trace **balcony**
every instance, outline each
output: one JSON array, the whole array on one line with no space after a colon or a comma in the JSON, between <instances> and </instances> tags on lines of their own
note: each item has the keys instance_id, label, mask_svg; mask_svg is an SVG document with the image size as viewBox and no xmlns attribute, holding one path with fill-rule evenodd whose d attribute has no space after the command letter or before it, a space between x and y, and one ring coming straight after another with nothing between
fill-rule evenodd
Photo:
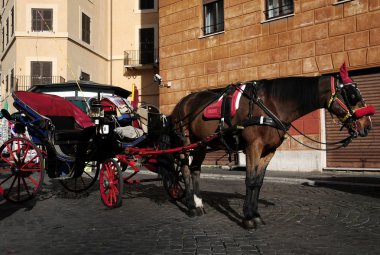
<instances>
[{"instance_id":1,"label":"balcony","mask_svg":"<svg viewBox=\"0 0 380 255\"><path fill-rule=\"evenodd\" d=\"M158 65L158 49L152 49L150 50L130 50L124 51L124 67L128 69L147 69L152 68Z\"/></svg>"},{"instance_id":2,"label":"balcony","mask_svg":"<svg viewBox=\"0 0 380 255\"><path fill-rule=\"evenodd\" d=\"M25 91L29 89L32 85L47 84L57 83L61 83L66 82L64 78L60 76L50 76L44 77L38 76L20 75L16 75L14 78L14 84L13 91ZM12 83L11 86L12 88Z\"/></svg>"}]
</instances>

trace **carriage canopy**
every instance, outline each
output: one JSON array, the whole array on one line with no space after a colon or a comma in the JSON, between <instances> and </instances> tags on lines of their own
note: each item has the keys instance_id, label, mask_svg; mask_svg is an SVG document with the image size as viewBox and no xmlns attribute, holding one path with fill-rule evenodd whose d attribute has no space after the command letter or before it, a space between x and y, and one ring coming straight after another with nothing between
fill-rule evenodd
<instances>
[{"instance_id":1,"label":"carriage canopy","mask_svg":"<svg viewBox=\"0 0 380 255\"><path fill-rule=\"evenodd\" d=\"M77 124L83 128L90 127L96 125L90 120L92 119L77 106L68 100L62 97L54 95L22 91L14 92L15 99L21 101L27 107L32 109L39 114L45 116L73 116Z\"/></svg>"}]
</instances>

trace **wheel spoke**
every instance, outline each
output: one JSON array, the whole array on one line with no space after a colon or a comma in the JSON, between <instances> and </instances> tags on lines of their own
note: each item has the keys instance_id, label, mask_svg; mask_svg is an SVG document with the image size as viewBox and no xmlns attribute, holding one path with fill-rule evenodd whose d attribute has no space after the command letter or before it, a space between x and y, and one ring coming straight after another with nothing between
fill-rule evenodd
<instances>
[{"instance_id":1,"label":"wheel spoke","mask_svg":"<svg viewBox=\"0 0 380 255\"><path fill-rule=\"evenodd\" d=\"M29 176L28 175L28 179L36 186L40 185L39 184L33 177Z\"/></svg>"},{"instance_id":2,"label":"wheel spoke","mask_svg":"<svg viewBox=\"0 0 380 255\"><path fill-rule=\"evenodd\" d=\"M1 182L0 185L1 185L7 181L15 175L16 174L11 173L13 174L11 175Z\"/></svg>"},{"instance_id":3,"label":"wheel spoke","mask_svg":"<svg viewBox=\"0 0 380 255\"><path fill-rule=\"evenodd\" d=\"M29 150L29 149L31 145L29 143L25 145L28 147L22 149L24 149L24 154L22 160L19 161L21 162L25 162L25 160L28 154Z\"/></svg>"},{"instance_id":4,"label":"wheel spoke","mask_svg":"<svg viewBox=\"0 0 380 255\"><path fill-rule=\"evenodd\" d=\"M12 149L9 145L10 144L6 144L6 147L8 152L16 164L16 160L17 162L16 158L14 156ZM3 157L2 158L5 160Z\"/></svg>"},{"instance_id":5,"label":"wheel spoke","mask_svg":"<svg viewBox=\"0 0 380 255\"><path fill-rule=\"evenodd\" d=\"M0 173L6 173L11 171L11 169L9 168L2 168L4 169L0 169Z\"/></svg>"},{"instance_id":6,"label":"wheel spoke","mask_svg":"<svg viewBox=\"0 0 380 255\"><path fill-rule=\"evenodd\" d=\"M16 162L12 162L7 159L6 159L2 157L2 160L7 163L11 166L14 166L14 163L16 163Z\"/></svg>"},{"instance_id":7,"label":"wheel spoke","mask_svg":"<svg viewBox=\"0 0 380 255\"><path fill-rule=\"evenodd\" d=\"M17 178L16 174L15 176L14 174L14 178L10 186L7 191L7 194L4 196L9 197L9 194L11 190L12 190L14 185Z\"/></svg>"},{"instance_id":8,"label":"wheel spoke","mask_svg":"<svg viewBox=\"0 0 380 255\"><path fill-rule=\"evenodd\" d=\"M29 188L24 178L22 178L24 186L25 186L25 189L28 194L31 195L30 191L29 193Z\"/></svg>"},{"instance_id":9,"label":"wheel spoke","mask_svg":"<svg viewBox=\"0 0 380 255\"><path fill-rule=\"evenodd\" d=\"M18 184L17 189L17 196L18 200L17 198L18 202L20 200L21 186L21 176L18 176L17 181L17 186Z\"/></svg>"}]
</instances>

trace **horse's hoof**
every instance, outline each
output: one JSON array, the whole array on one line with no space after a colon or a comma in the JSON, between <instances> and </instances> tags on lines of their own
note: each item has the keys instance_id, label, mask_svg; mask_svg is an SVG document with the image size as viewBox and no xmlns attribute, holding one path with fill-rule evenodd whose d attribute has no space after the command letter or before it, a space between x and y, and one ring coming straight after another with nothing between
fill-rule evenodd
<instances>
[{"instance_id":1,"label":"horse's hoof","mask_svg":"<svg viewBox=\"0 0 380 255\"><path fill-rule=\"evenodd\" d=\"M245 219L243 220L243 224L244 228L249 229L255 229L259 228L260 225L265 225L265 223L260 217L256 217L254 218L249 220Z\"/></svg>"},{"instance_id":2,"label":"horse's hoof","mask_svg":"<svg viewBox=\"0 0 380 255\"><path fill-rule=\"evenodd\" d=\"M263 218L260 217L257 217L253 218L254 223L255 221L256 226L263 225L267 224L261 219Z\"/></svg>"},{"instance_id":3,"label":"horse's hoof","mask_svg":"<svg viewBox=\"0 0 380 255\"><path fill-rule=\"evenodd\" d=\"M196 214L197 216L201 216L205 214L206 214L206 213L203 207L197 207L196 210Z\"/></svg>"},{"instance_id":4,"label":"horse's hoof","mask_svg":"<svg viewBox=\"0 0 380 255\"><path fill-rule=\"evenodd\" d=\"M248 220L244 219L242 223L243 223L243 227L246 229L254 229L256 228L256 224L255 223L252 219L250 220Z\"/></svg>"}]
</instances>

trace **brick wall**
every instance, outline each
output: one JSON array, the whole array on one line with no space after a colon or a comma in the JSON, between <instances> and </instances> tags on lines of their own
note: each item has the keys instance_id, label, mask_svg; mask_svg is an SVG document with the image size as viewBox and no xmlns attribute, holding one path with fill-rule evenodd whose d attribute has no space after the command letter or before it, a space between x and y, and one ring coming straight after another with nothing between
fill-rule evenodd
<instances>
[{"instance_id":1,"label":"brick wall","mask_svg":"<svg viewBox=\"0 0 380 255\"><path fill-rule=\"evenodd\" d=\"M337 71L341 64L346 60L350 70L380 66L380 0L357 0L335 5L336 0L295 0L295 16L262 23L264 0L224 0L225 10L225 32L214 36L202 37L202 0L160 0L160 72L164 82L171 82L172 88L160 90L160 106L162 111L168 114L179 100L190 92L207 88L223 87L232 82L286 76L296 76L301 75L310 76ZM319 135L319 111L309 115L294 123L308 133Z\"/></svg>"}]
</instances>

